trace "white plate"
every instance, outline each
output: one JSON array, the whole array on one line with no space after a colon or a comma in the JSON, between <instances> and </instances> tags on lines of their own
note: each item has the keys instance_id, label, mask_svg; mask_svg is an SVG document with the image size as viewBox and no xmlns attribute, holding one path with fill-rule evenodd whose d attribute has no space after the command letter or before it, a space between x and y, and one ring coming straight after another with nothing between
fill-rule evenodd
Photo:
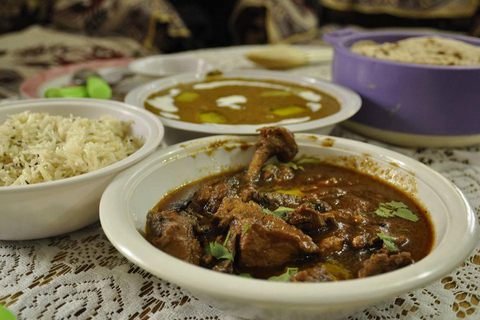
<instances>
[{"instance_id":1,"label":"white plate","mask_svg":"<svg viewBox=\"0 0 480 320\"><path fill-rule=\"evenodd\" d=\"M283 72L258 70L233 70L222 72L226 78L235 78L273 80L283 81L314 88L324 92L332 96L338 100L341 106L340 111L324 118L293 124L287 124L283 126L293 132L307 132L327 134L330 132L334 125L351 117L360 109L361 104L361 100L360 96L351 90L329 82L309 77L300 76ZM256 134L256 130L270 124L244 125L200 124L186 122L160 117L161 121L166 127L175 129L174 134L181 137L185 140L199 136L185 133L218 134ZM125 102L139 108L144 109L144 102L151 94L167 88L175 86L179 84L203 80L206 74L189 73L170 77L150 82L135 89L129 92L125 98ZM168 130L166 139L170 138Z\"/></svg>"}]
</instances>

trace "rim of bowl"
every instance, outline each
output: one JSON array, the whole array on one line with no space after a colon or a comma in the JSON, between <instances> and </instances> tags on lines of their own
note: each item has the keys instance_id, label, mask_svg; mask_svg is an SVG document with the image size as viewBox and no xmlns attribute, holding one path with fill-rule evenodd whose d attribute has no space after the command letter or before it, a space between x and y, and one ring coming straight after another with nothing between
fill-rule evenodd
<instances>
[{"instance_id":1,"label":"rim of bowl","mask_svg":"<svg viewBox=\"0 0 480 320\"><path fill-rule=\"evenodd\" d=\"M168 54L160 55L149 56L142 58L136 59L129 63L128 68L133 72L138 74L143 75L154 77L163 76L169 76L181 73L177 72L165 72L159 72L152 70L145 69L144 64L152 61L159 60L162 64L168 62L169 60L190 61L195 60L197 64L202 64L202 68L207 72L215 69L215 66L208 62L204 59L193 56L176 56Z\"/></svg>"},{"instance_id":2,"label":"rim of bowl","mask_svg":"<svg viewBox=\"0 0 480 320\"><path fill-rule=\"evenodd\" d=\"M477 220L474 212L461 192L449 181L441 175L418 161L389 150L357 141L334 137L335 145L329 148L347 149L359 155L363 152L368 152L375 160L388 162L395 161L401 169L413 172L416 178L430 181L427 185L449 202L445 203L449 221L442 239L427 257L410 266L381 275L360 279L320 283L277 283L256 279L251 279L225 274L190 264L167 254L156 248L145 239L135 227L131 215L127 212L128 197L146 174L158 169L166 162L203 150L214 141L231 140L232 143L251 142L257 141L253 137L217 136L197 139L161 150L117 176L104 192L100 205L100 220L105 233L114 246L129 260L156 276L198 293L253 303L269 303L300 306L357 303L371 303L424 286L443 276L460 265L473 250L477 239ZM296 134L298 145L325 148L317 142L311 140L312 135L322 140L329 136L305 134ZM461 222L452 223L453 213L463 212ZM450 255L449 259L445 259L446 253Z\"/></svg>"},{"instance_id":3,"label":"rim of bowl","mask_svg":"<svg viewBox=\"0 0 480 320\"><path fill-rule=\"evenodd\" d=\"M145 137L145 142L140 149L131 155L117 162L102 168L83 174L58 180L44 182L19 186L0 186L0 193L16 192L23 190L33 191L42 188L44 189L68 185L101 177L115 171L123 169L131 164L140 160L156 149L162 140L164 135L164 127L160 120L152 114L129 105L122 102L108 100L94 99L43 98L41 99L32 99L0 103L0 108L2 112L12 110L13 114L18 107L32 106L32 109L41 108L48 105L58 104L61 105L69 104L96 105L100 108L111 110L119 112L120 107L124 113L132 113L144 119L148 125L150 133L150 137Z\"/></svg>"},{"instance_id":4,"label":"rim of bowl","mask_svg":"<svg viewBox=\"0 0 480 320\"><path fill-rule=\"evenodd\" d=\"M345 103L340 103L341 107L339 111L329 116L304 122L289 124L280 124L284 127L293 132L316 129L333 125L348 119L357 113L361 107L362 101L359 95L352 90L337 84L306 76L301 76L278 71L252 70L229 70L222 71L225 78L239 78L265 80L279 80L312 87L334 97L337 100L345 100ZM129 104L144 110L144 103L146 98L151 94L160 90L175 86L181 83L197 81L203 79L207 73L185 73L149 82L130 91L126 96L124 101ZM199 124L169 119L157 115L165 126L186 131L216 134L255 134L257 129L266 126L276 125L272 123L268 123L252 125L247 124L231 125L209 124Z\"/></svg>"},{"instance_id":5,"label":"rim of bowl","mask_svg":"<svg viewBox=\"0 0 480 320\"><path fill-rule=\"evenodd\" d=\"M466 70L476 71L480 71L480 65L472 66L449 66L441 65L419 64L375 58L352 52L349 48L356 42L366 40L373 40L378 36L393 36L391 37L405 36L405 38L423 36L435 36L453 39L465 42L472 45L470 42L477 42L476 46L480 47L480 39L467 36L434 32L408 31L353 31L355 32L344 36L340 35L335 42L337 43L332 45L334 50L338 50L351 57L359 58L364 60L396 66L403 66L409 68L417 68L441 70L459 70L468 71ZM354 40L356 41L348 46L344 43Z\"/></svg>"}]
</instances>

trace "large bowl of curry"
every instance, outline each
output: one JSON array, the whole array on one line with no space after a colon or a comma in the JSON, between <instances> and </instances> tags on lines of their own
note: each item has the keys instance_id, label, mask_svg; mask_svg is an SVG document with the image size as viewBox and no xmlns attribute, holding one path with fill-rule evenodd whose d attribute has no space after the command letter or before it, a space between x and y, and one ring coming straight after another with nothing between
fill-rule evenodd
<instances>
[{"instance_id":1,"label":"large bowl of curry","mask_svg":"<svg viewBox=\"0 0 480 320\"><path fill-rule=\"evenodd\" d=\"M157 80L136 88L127 94L124 102L145 109L159 116L162 122L171 131L166 134L167 138L175 142L212 134L254 134L258 128L268 125L281 125L294 132L309 132L328 135L334 125L351 117L358 111L361 105L361 98L354 92L341 86L317 79L273 71L243 70L222 71L205 74L191 73L174 76Z\"/></svg>"},{"instance_id":2,"label":"large bowl of curry","mask_svg":"<svg viewBox=\"0 0 480 320\"><path fill-rule=\"evenodd\" d=\"M247 319L335 319L345 317L376 303L424 286L442 277L461 264L473 249L477 240L477 221L473 211L460 191L450 182L428 167L412 159L389 150L355 141L318 135L292 134L281 128L265 128L256 136L218 136L199 139L162 149L144 161L116 177L103 195L100 207L101 224L109 240L129 260L156 276L185 288L210 305Z\"/></svg>"}]
</instances>

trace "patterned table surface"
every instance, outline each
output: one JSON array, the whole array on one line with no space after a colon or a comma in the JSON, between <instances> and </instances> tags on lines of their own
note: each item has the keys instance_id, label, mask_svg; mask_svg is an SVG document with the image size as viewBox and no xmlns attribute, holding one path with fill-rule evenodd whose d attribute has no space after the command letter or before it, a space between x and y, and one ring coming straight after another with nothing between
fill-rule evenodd
<instances>
[{"instance_id":1,"label":"patterned table surface","mask_svg":"<svg viewBox=\"0 0 480 320\"><path fill-rule=\"evenodd\" d=\"M0 241L0 304L4 304L20 319L171 319L208 320L219 319L232 320L237 318L204 304L182 288L159 279L131 263L118 252L107 239L98 222L81 230L63 236L33 241ZM400 296L369 308L348 318L361 320L372 319L480 319L480 241L473 254L460 266L450 274L426 287ZM337 127L332 135L359 140L389 148L423 162L456 184L464 193L479 216L480 214L480 147L440 149L410 149L394 147L371 140ZM224 69L241 68L256 68L242 57L246 48L225 48L204 50L181 54L201 57ZM330 65L324 64L296 69L288 72L330 79Z\"/></svg>"}]
</instances>

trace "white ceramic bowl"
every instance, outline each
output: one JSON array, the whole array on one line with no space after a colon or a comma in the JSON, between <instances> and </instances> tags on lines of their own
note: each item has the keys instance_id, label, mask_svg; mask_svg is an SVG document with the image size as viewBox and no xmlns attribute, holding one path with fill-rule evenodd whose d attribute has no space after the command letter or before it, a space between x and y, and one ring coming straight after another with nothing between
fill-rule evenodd
<instances>
[{"instance_id":1,"label":"white ceramic bowl","mask_svg":"<svg viewBox=\"0 0 480 320\"><path fill-rule=\"evenodd\" d=\"M69 116L70 114L89 118L98 118L103 115L110 115L121 120L133 120L132 132L135 136L144 137L144 145L132 155L116 163L95 171L81 175L60 180L22 186L14 186L0 187L0 240L21 240L41 238L63 234L81 228L98 220L98 209L101 195L114 176L124 169L144 158L155 150L163 138L164 129L160 121L150 113L119 102L91 99L34 99L0 104L0 123L5 122L7 115L14 114L29 110L33 112L47 112L53 115Z\"/></svg>"},{"instance_id":2,"label":"white ceramic bowl","mask_svg":"<svg viewBox=\"0 0 480 320\"><path fill-rule=\"evenodd\" d=\"M319 134L328 134L333 129L334 125L351 117L360 109L361 104L361 100L360 96L351 90L335 84L314 78L300 76L282 72L275 71L253 70L234 70L222 72L224 76L230 78L258 79L259 80L278 80L311 87L322 91L336 98L341 105L341 110L334 114L323 118L305 122L286 125L283 126L293 132L309 132ZM249 125L197 124L160 117L161 121L166 127L166 142L168 145L208 135L219 134L256 134L256 130L269 124ZM127 94L125 98L125 102L143 109L145 100L153 93L182 83L186 83L203 80L206 74L189 73L170 77L150 82L134 89Z\"/></svg>"},{"instance_id":3,"label":"white ceramic bowl","mask_svg":"<svg viewBox=\"0 0 480 320\"><path fill-rule=\"evenodd\" d=\"M335 138L333 146L327 147L323 136L296 134L300 155L314 156L348 167L355 167L367 174L376 176L411 194L429 211L435 228L436 237L433 251L426 257L413 265L388 273L368 278L326 283L276 283L224 274L190 264L175 258L159 250L145 240L144 233L147 212L166 194L184 184L227 169L247 165L253 153L253 147L244 148L246 142L251 145L257 140L252 137L229 137L221 136L198 139L161 150L116 177L106 190L100 203L100 217L103 229L114 246L128 259L154 275L183 287L199 298L220 309L245 318L278 319L334 319L346 316L381 301L426 285L448 273L464 261L468 254L472 251L477 240L476 217L464 197L455 186L439 174L417 161L386 149L347 139Z\"/></svg>"},{"instance_id":4,"label":"white ceramic bowl","mask_svg":"<svg viewBox=\"0 0 480 320\"><path fill-rule=\"evenodd\" d=\"M129 69L133 72L142 75L152 77L161 77L185 73L191 72L196 73L205 73L214 69L213 65L200 58L183 56L156 55L138 59L129 64Z\"/></svg>"}]
</instances>

